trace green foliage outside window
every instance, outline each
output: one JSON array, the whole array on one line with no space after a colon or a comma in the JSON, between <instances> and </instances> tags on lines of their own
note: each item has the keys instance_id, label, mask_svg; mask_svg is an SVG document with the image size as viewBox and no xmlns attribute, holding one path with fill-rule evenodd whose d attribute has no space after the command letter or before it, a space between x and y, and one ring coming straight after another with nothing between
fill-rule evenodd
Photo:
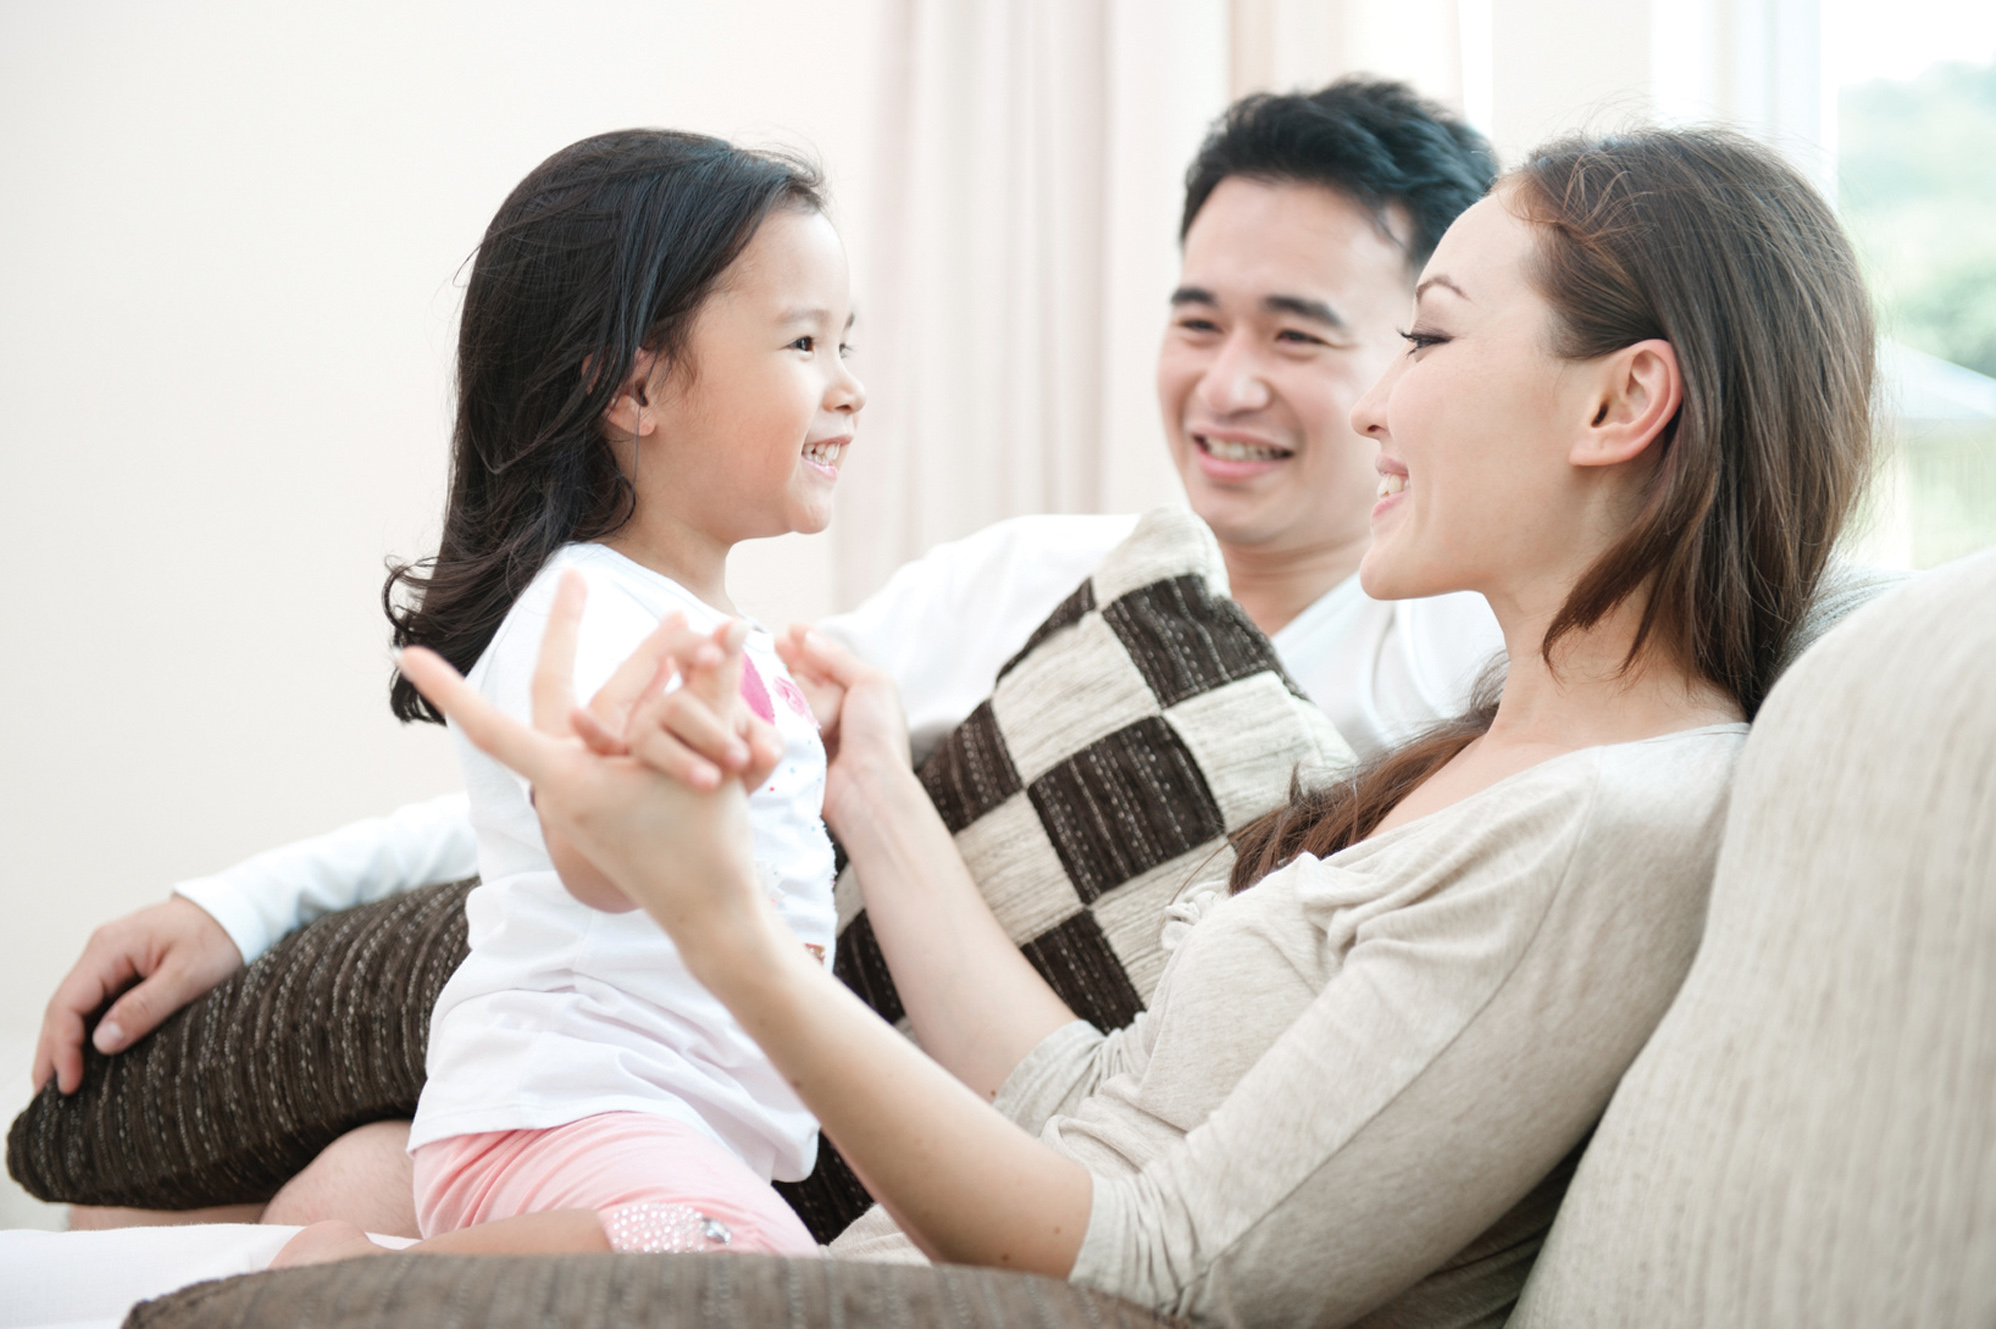
<instances>
[{"instance_id":1,"label":"green foliage outside window","mask_svg":"<svg viewBox=\"0 0 1996 1329\"><path fill-rule=\"evenodd\" d=\"M1868 269L1885 337L1996 379L1996 65L1943 64L1907 81L1877 80L1844 90L1839 103L1839 203ZM1950 419L1915 416L1898 421L1895 452L1876 496L1872 558L1923 568L1996 544L1996 421L1972 409ZM1986 403L1986 390L1969 393Z\"/></svg>"},{"instance_id":2,"label":"green foliage outside window","mask_svg":"<svg viewBox=\"0 0 1996 1329\"><path fill-rule=\"evenodd\" d=\"M1884 313L1887 334L1928 353L1996 378L1996 67L1947 64L1907 82L1873 81L1843 92L1839 112L1839 189L1841 210L1865 252Z\"/></svg>"}]
</instances>

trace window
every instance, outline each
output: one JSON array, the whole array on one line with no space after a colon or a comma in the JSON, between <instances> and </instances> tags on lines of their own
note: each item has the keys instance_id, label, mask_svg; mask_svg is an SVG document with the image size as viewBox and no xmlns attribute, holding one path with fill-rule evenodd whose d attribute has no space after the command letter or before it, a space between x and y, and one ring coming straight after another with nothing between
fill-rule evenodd
<instances>
[{"instance_id":1,"label":"window","mask_svg":"<svg viewBox=\"0 0 1996 1329\"><path fill-rule=\"evenodd\" d=\"M1826 6L1827 67L1837 98L1838 193L1840 210L1858 246L1879 309L1887 414L1897 422L1886 442L1889 451L1857 554L1868 562L1923 568L1996 544L1996 224L1996 7L1976 0L1835 0Z\"/></svg>"}]
</instances>

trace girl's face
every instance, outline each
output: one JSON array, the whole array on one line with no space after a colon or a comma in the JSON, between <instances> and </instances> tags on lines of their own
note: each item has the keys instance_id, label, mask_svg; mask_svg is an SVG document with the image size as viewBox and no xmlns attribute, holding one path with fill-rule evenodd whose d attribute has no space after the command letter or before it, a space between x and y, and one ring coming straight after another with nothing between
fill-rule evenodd
<instances>
[{"instance_id":1,"label":"girl's face","mask_svg":"<svg viewBox=\"0 0 1996 1329\"><path fill-rule=\"evenodd\" d=\"M1526 280L1534 239L1531 225L1508 208L1502 189L1465 212L1448 231L1421 275L1404 351L1352 410L1353 428L1378 442L1379 495L1371 514L1373 541L1361 566L1361 585L1370 596L1388 599L1422 597L1458 590L1482 591L1502 613L1506 600L1536 614L1555 609L1628 517L1634 494L1634 468L1587 462L1588 439L1606 415L1602 394L1612 366L1566 362L1553 354L1554 311Z\"/></svg>"},{"instance_id":2,"label":"girl's face","mask_svg":"<svg viewBox=\"0 0 1996 1329\"><path fill-rule=\"evenodd\" d=\"M719 543L823 529L830 519L833 488L866 397L863 387L848 369L846 339L852 320L848 267L834 226L820 213L786 209L770 214L694 316L679 362L653 370L649 414L656 427L642 434L635 464L641 523L665 514Z\"/></svg>"}]
</instances>

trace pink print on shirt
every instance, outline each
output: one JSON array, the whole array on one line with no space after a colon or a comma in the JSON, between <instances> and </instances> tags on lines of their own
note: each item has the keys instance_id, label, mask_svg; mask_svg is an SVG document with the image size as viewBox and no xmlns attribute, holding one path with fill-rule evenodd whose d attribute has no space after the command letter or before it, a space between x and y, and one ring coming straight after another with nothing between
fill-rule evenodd
<instances>
[{"instance_id":1,"label":"pink print on shirt","mask_svg":"<svg viewBox=\"0 0 1996 1329\"><path fill-rule=\"evenodd\" d=\"M778 677L774 684L774 690L794 712L816 725L816 718L812 712L807 698L793 681L787 677Z\"/></svg>"},{"instance_id":2,"label":"pink print on shirt","mask_svg":"<svg viewBox=\"0 0 1996 1329\"><path fill-rule=\"evenodd\" d=\"M768 690L750 658L744 655L741 682L741 691L743 698L753 713L765 722L773 724L775 719L773 707Z\"/></svg>"}]
</instances>

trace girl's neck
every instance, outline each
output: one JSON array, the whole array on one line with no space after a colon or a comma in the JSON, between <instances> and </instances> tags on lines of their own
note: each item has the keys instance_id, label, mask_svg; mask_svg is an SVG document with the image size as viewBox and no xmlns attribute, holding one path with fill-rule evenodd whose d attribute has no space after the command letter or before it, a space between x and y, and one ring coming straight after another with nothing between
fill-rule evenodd
<instances>
[{"instance_id":1,"label":"girl's neck","mask_svg":"<svg viewBox=\"0 0 1996 1329\"><path fill-rule=\"evenodd\" d=\"M737 611L726 593L726 562L732 543L720 540L687 524L677 521L644 518L642 513L600 543L640 565L674 581L698 599L725 614L736 615Z\"/></svg>"}]
</instances>

